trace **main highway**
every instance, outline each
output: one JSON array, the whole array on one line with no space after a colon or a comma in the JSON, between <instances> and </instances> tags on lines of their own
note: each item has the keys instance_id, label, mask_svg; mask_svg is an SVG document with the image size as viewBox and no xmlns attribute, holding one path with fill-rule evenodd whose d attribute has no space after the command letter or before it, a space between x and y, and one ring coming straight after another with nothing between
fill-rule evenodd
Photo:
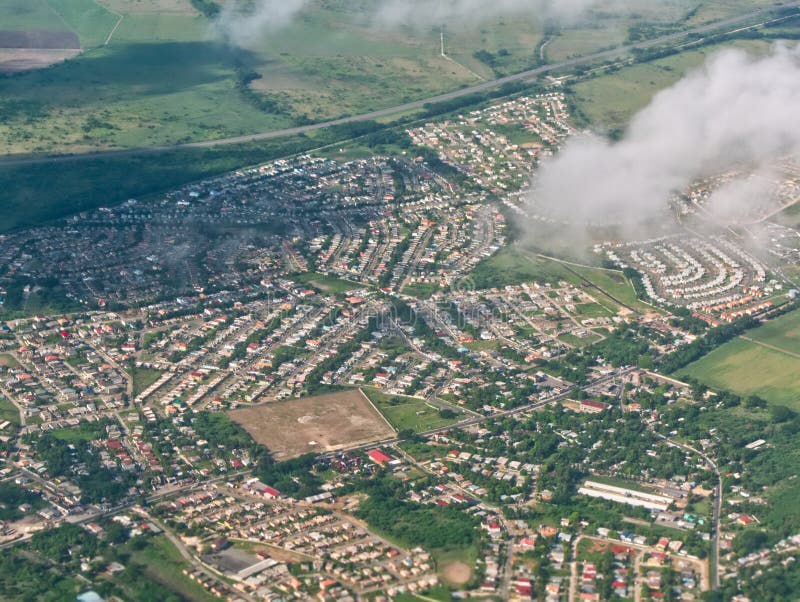
<instances>
[{"instance_id":1,"label":"main highway","mask_svg":"<svg viewBox=\"0 0 800 602\"><path fill-rule=\"evenodd\" d=\"M8 156L0 161L0 165L18 166L116 156L129 156L179 150L207 148L273 139L306 133L335 126L378 119L405 112L422 108L427 104L450 101L472 94L487 91L506 84L534 79L538 76L571 67L620 58L635 50L642 50L672 43L677 46L698 41L697 36L710 33L715 37L757 27L790 18L786 16L769 19L779 9L800 8L800 0L793 0L784 2L776 2L771 6L655 38L636 44L629 44L541 66L439 95L365 113L312 124L265 132L205 141L133 149L101 151L80 154L27 157ZM759 18L763 19L744 27L735 27Z\"/></svg>"}]
</instances>

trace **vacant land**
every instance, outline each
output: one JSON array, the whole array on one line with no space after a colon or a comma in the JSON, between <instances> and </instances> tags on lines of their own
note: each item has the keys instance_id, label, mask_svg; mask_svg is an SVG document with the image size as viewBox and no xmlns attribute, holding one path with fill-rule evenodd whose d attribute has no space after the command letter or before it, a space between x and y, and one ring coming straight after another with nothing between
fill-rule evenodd
<instances>
[{"instance_id":1,"label":"vacant land","mask_svg":"<svg viewBox=\"0 0 800 602\"><path fill-rule=\"evenodd\" d=\"M773 403L800 409L800 359L743 339L736 339L716 349L700 360L691 364L677 373L678 378L691 377L713 388L726 389L742 395L756 394Z\"/></svg>"},{"instance_id":2,"label":"vacant land","mask_svg":"<svg viewBox=\"0 0 800 602\"><path fill-rule=\"evenodd\" d=\"M631 282L620 272L598 268L575 266L569 267L595 286L629 307L646 312L659 311L639 300ZM614 303L610 298L590 287L587 292L596 298L604 307Z\"/></svg>"},{"instance_id":3,"label":"vacant land","mask_svg":"<svg viewBox=\"0 0 800 602\"><path fill-rule=\"evenodd\" d=\"M313 272L307 272L293 277L293 279L299 283L314 287L326 292L337 293L344 293L357 288L363 288L362 284L353 282L330 276Z\"/></svg>"},{"instance_id":4,"label":"vacant land","mask_svg":"<svg viewBox=\"0 0 800 602\"><path fill-rule=\"evenodd\" d=\"M800 310L796 310L768 322L756 329L749 331L746 336L752 340L796 354L800 354Z\"/></svg>"},{"instance_id":5,"label":"vacant land","mask_svg":"<svg viewBox=\"0 0 800 602\"><path fill-rule=\"evenodd\" d=\"M214 24L187 0L4 0L0 5L1 28L15 32L56 31L78 37L82 54L48 69L19 74L0 83L0 143L7 154L140 147L228 137L373 110L441 93L535 66L542 60L538 48L545 27L537 16L499 15L476 22L449 23L445 29L446 57L441 55L440 28L436 26L386 27L376 23L368 3L334 0L308 3L291 24L235 48L216 35ZM597 11L586 19L562 28L546 47L550 61L623 43L633 27L645 26L644 36L664 33L663 26L673 20L680 20L696 2L676 0L668 5L619 16ZM594 123L617 127L657 89L674 81L685 69L673 59L665 59L666 76L653 69L614 78L613 82L578 84L579 102ZM707 2L724 6L694 20L717 18L717 13L745 11L745 2ZM18 70L29 62L47 62L65 57L40 55L11 60L6 68Z\"/></svg>"},{"instance_id":6,"label":"vacant land","mask_svg":"<svg viewBox=\"0 0 800 602\"><path fill-rule=\"evenodd\" d=\"M407 396L387 394L367 387L364 392L397 431L410 429L416 432L420 432L453 424L463 417L463 415L455 418L441 418L438 409L429 405L422 399Z\"/></svg>"},{"instance_id":7,"label":"vacant land","mask_svg":"<svg viewBox=\"0 0 800 602\"><path fill-rule=\"evenodd\" d=\"M157 381L163 373L162 371L156 369L140 367L135 367L131 370L131 374L133 381L132 393L134 397L137 396Z\"/></svg>"},{"instance_id":8,"label":"vacant land","mask_svg":"<svg viewBox=\"0 0 800 602\"><path fill-rule=\"evenodd\" d=\"M394 436L394 431L359 390L349 391L277 402L231 411L229 416L247 430L254 439L268 448L276 459L286 459L312 452L324 452Z\"/></svg>"},{"instance_id":9,"label":"vacant land","mask_svg":"<svg viewBox=\"0 0 800 602\"><path fill-rule=\"evenodd\" d=\"M737 47L756 53L765 51L771 45L767 42L754 40L736 42L724 45L713 45L648 62L627 66L607 74L594 77L577 83L572 87L577 108L583 117L599 130L613 130L624 128L635 113L645 107L659 91L674 84L688 72L702 65L706 59L726 47Z\"/></svg>"},{"instance_id":10,"label":"vacant land","mask_svg":"<svg viewBox=\"0 0 800 602\"><path fill-rule=\"evenodd\" d=\"M524 282L535 282L556 284L560 281L576 282L577 278L558 263L526 254L516 247L508 247L502 249L487 259L479 263L473 271L472 278L476 289L494 288L520 284Z\"/></svg>"},{"instance_id":11,"label":"vacant land","mask_svg":"<svg viewBox=\"0 0 800 602\"><path fill-rule=\"evenodd\" d=\"M145 547L134 552L131 557L132 562L141 566L146 576L153 581L159 584L168 591L176 593L183 599L202 601L217 600L203 586L193 581L181 573L190 566L188 562L184 560L177 548L173 546L165 536L161 535L156 537L147 539Z\"/></svg>"},{"instance_id":12,"label":"vacant land","mask_svg":"<svg viewBox=\"0 0 800 602\"><path fill-rule=\"evenodd\" d=\"M11 401L0 395L0 421L8 421L14 424L20 424L20 414L19 410Z\"/></svg>"},{"instance_id":13,"label":"vacant land","mask_svg":"<svg viewBox=\"0 0 800 602\"><path fill-rule=\"evenodd\" d=\"M25 48L0 48L0 73L5 73L9 74L43 68L75 57L80 51L77 49L47 49Z\"/></svg>"}]
</instances>

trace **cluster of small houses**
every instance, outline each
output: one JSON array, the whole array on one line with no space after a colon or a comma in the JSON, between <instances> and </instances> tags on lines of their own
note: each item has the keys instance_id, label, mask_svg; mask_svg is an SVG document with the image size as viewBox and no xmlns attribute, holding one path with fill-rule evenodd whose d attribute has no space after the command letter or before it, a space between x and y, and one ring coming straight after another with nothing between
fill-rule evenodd
<instances>
[{"instance_id":1,"label":"cluster of small houses","mask_svg":"<svg viewBox=\"0 0 800 602\"><path fill-rule=\"evenodd\" d=\"M516 190L524 183L538 157L551 154L551 149L574 131L567 122L568 112L562 93L553 93L534 97L521 97L464 115L459 115L455 120L429 124L407 131L414 144L430 147L437 151L443 160L469 176L476 184L495 192ZM504 132L508 126L513 126L530 135L531 141L521 144L513 143Z\"/></svg>"},{"instance_id":2,"label":"cluster of small houses","mask_svg":"<svg viewBox=\"0 0 800 602\"><path fill-rule=\"evenodd\" d=\"M698 316L708 321L720 320L729 322L741 316L761 313L772 307L770 302L757 303L759 298L780 290L783 286L777 281L766 282L766 269L759 261L742 249L724 238L718 237L711 242L691 237L668 237L656 240L596 245L595 252L604 253L613 262L621 267L632 266L640 272L643 285L648 296L658 303L686 307L697 312Z\"/></svg>"},{"instance_id":3,"label":"cluster of small houses","mask_svg":"<svg viewBox=\"0 0 800 602\"><path fill-rule=\"evenodd\" d=\"M182 497L166 504L174 511L171 520L202 527L217 534L211 544L212 556L207 560L225 566L224 551L234 539L277 546L300 557L313 558L314 572L332 579L331 584L340 584L342 596L352 591L381 591L391 587L396 591L424 591L438 583L430 554L418 548L405 552L373 536L354 523L328 511L320 511L284 498L276 490L251 477L241 486L242 498L224 495L213 488ZM284 564L265 558L231 574L242 591L263 594L288 578ZM308 504L328 499L323 496L321 500L309 500ZM329 590L326 595L339 599ZM260 497L269 502L254 501Z\"/></svg>"}]
</instances>

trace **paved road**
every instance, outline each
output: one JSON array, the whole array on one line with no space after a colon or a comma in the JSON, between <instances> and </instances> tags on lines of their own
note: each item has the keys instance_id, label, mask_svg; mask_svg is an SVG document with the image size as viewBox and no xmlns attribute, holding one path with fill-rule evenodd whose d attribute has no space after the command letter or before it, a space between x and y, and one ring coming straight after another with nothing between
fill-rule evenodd
<instances>
[{"instance_id":1,"label":"paved road","mask_svg":"<svg viewBox=\"0 0 800 602\"><path fill-rule=\"evenodd\" d=\"M198 148L206 148L285 137L309 132L334 126L377 119L420 108L429 103L445 102L476 93L493 89L506 84L533 79L541 75L562 69L599 61L620 58L635 49L646 49L672 42L685 41L688 36L720 31L719 35L744 29L725 29L762 16L766 19L750 27L762 25L770 20L766 18L780 8L800 8L800 0L786 2L777 2L771 7L747 12L737 16L655 38L636 44L625 45L546 65L464 88L451 92L366 113L313 124L235 137L189 143L116 151L105 151L73 155L61 155L45 157L12 158L0 160L0 165L31 165L40 163L74 161L89 158L119 156L129 156L168 151Z\"/></svg>"},{"instance_id":2,"label":"paved road","mask_svg":"<svg viewBox=\"0 0 800 602\"><path fill-rule=\"evenodd\" d=\"M714 473L717 480L715 487L712 511L712 519L711 542L712 552L709 560L710 586L712 590L718 589L720 585L719 564L719 533L722 499L722 481L720 473L716 464L703 452L691 446L679 442L664 436L658 433L654 433L660 438L675 446L691 452L701 457Z\"/></svg>"}]
</instances>

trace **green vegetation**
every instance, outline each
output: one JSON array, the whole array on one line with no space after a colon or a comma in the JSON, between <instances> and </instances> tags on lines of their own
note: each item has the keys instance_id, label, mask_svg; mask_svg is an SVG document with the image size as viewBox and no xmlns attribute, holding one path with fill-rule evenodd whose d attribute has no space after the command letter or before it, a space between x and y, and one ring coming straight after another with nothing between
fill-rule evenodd
<instances>
[{"instance_id":1,"label":"green vegetation","mask_svg":"<svg viewBox=\"0 0 800 602\"><path fill-rule=\"evenodd\" d=\"M625 305L641 311L652 312L657 310L638 299L636 292L629 278L621 272L603 269L570 265L569 268L587 280L593 285ZM615 303L607 296L590 288L588 292L597 298L598 302L604 305Z\"/></svg>"},{"instance_id":2,"label":"green vegetation","mask_svg":"<svg viewBox=\"0 0 800 602\"><path fill-rule=\"evenodd\" d=\"M647 62L638 63L620 68L608 68L603 75L595 76L571 85L576 109L580 115L598 129L617 132L624 128L634 114L648 104L656 93L673 84L690 70L700 66L707 58L720 50L722 45L715 45L693 50L687 50L678 54ZM756 52L762 52L769 46L763 41L742 41L734 45Z\"/></svg>"},{"instance_id":3,"label":"green vegetation","mask_svg":"<svg viewBox=\"0 0 800 602\"><path fill-rule=\"evenodd\" d=\"M406 547L421 546L435 554L445 552L450 555L453 549L466 550L476 545L479 539L475 519L454 507L427 506L401 501L404 495L403 484L390 476L386 475L379 478L361 483L361 488L370 496L360 504L356 515L367 522L371 528Z\"/></svg>"},{"instance_id":4,"label":"green vegetation","mask_svg":"<svg viewBox=\"0 0 800 602\"><path fill-rule=\"evenodd\" d=\"M206 602L216 599L201 586L183 575L181 571L190 567L165 536L141 536L127 540L124 527L116 523L103 521L104 535L100 540L79 526L64 522L59 528L37 532L28 544L15 546L0 556L0 596L4 600L19 602L33 600L51 602L75 599L77 594L92 588L107 599L154 600L161 602L179 602L184 599ZM103 572L110 561L118 561L126 568L109 579ZM80 566L82 561L88 561L88 568ZM73 577L80 574L80 579Z\"/></svg>"},{"instance_id":5,"label":"green vegetation","mask_svg":"<svg viewBox=\"0 0 800 602\"><path fill-rule=\"evenodd\" d=\"M58 429L51 432L52 436L61 441L72 443L79 441L94 441L102 437L105 433L105 424L100 422L81 422L78 427L74 427Z\"/></svg>"},{"instance_id":6,"label":"green vegetation","mask_svg":"<svg viewBox=\"0 0 800 602\"><path fill-rule=\"evenodd\" d=\"M730 390L742 395L757 394L772 403L788 405L800 410L800 382L796 376L800 371L800 359L739 338L729 342L714 350L698 361L677 372L679 378L692 378L711 387Z\"/></svg>"},{"instance_id":7,"label":"green vegetation","mask_svg":"<svg viewBox=\"0 0 800 602\"><path fill-rule=\"evenodd\" d=\"M330 276L313 272L309 272L293 276L292 279L299 283L327 292L335 294L341 294L359 288L363 288L362 284L353 282Z\"/></svg>"},{"instance_id":8,"label":"green vegetation","mask_svg":"<svg viewBox=\"0 0 800 602\"><path fill-rule=\"evenodd\" d=\"M150 581L153 587L163 588L173 595L177 595L182 599L196 600L204 602L217 599L203 587L182 574L182 570L191 566L182 557L177 549L163 535L147 539L145 547L136 550L131 556L130 563L134 568L133 572L129 566L127 571L146 577L145 581ZM136 592L140 586L133 579L129 578L122 581L126 588L131 588L131 596L141 596L146 592Z\"/></svg>"},{"instance_id":9,"label":"green vegetation","mask_svg":"<svg viewBox=\"0 0 800 602\"><path fill-rule=\"evenodd\" d=\"M596 302L594 303L585 303L576 305L576 314L582 318L591 318L610 317L616 314L615 313L602 304Z\"/></svg>"},{"instance_id":10,"label":"green vegetation","mask_svg":"<svg viewBox=\"0 0 800 602\"><path fill-rule=\"evenodd\" d=\"M5 521L9 521L19 519L27 513L19 508L25 504L29 505L33 511L46 505L43 499L38 495L21 487L10 481L2 481L0 484L0 520Z\"/></svg>"},{"instance_id":11,"label":"green vegetation","mask_svg":"<svg viewBox=\"0 0 800 602\"><path fill-rule=\"evenodd\" d=\"M757 342L763 343L772 347L776 347L789 353L800 354L800 310L796 310L771 320L747 333L747 337Z\"/></svg>"},{"instance_id":12,"label":"green vegetation","mask_svg":"<svg viewBox=\"0 0 800 602\"><path fill-rule=\"evenodd\" d=\"M471 276L476 289L494 288L519 284L525 282L547 282L555 284L560 281L576 282L576 277L556 262L526 254L517 247L508 247L502 249L490 257L480 262L475 268Z\"/></svg>"},{"instance_id":13,"label":"green vegetation","mask_svg":"<svg viewBox=\"0 0 800 602\"><path fill-rule=\"evenodd\" d=\"M0 394L0 421L8 421L16 425L20 424L20 413L18 408L8 399Z\"/></svg>"},{"instance_id":14,"label":"green vegetation","mask_svg":"<svg viewBox=\"0 0 800 602\"><path fill-rule=\"evenodd\" d=\"M411 283L403 288L402 293L411 296L424 300L428 299L441 288L435 283Z\"/></svg>"},{"instance_id":15,"label":"green vegetation","mask_svg":"<svg viewBox=\"0 0 800 602\"><path fill-rule=\"evenodd\" d=\"M132 393L134 397L138 396L156 382L161 376L163 372L157 369L151 368L133 366L129 371L133 380Z\"/></svg>"},{"instance_id":16,"label":"green vegetation","mask_svg":"<svg viewBox=\"0 0 800 602\"><path fill-rule=\"evenodd\" d=\"M417 398L386 394L371 388L365 388L364 392L377 408L381 412L397 431L403 431L408 429L414 432L420 432L449 425L458 421L460 417L451 412L443 414L440 410Z\"/></svg>"}]
</instances>

